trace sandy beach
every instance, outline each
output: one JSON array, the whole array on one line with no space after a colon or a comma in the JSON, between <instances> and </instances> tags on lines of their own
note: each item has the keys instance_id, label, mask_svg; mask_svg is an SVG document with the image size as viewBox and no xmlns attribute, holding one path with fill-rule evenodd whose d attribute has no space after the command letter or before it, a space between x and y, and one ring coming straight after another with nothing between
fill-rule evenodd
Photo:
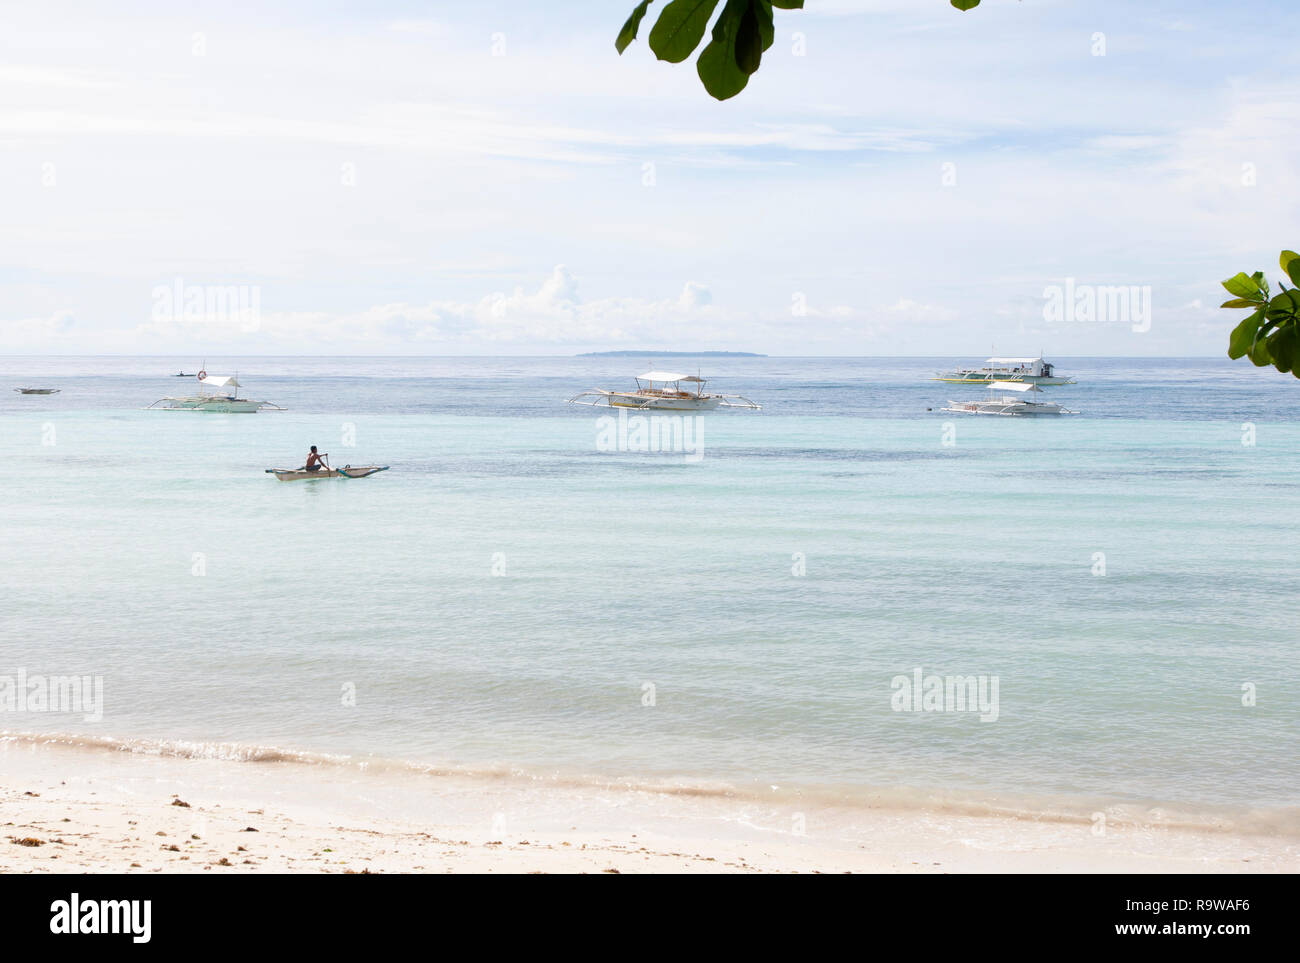
<instances>
[{"instance_id":1,"label":"sandy beach","mask_svg":"<svg viewBox=\"0 0 1300 963\"><path fill-rule=\"evenodd\" d=\"M1113 825L1100 836L1085 822L883 808L812 808L800 813L722 795L667 793L610 788L539 785L510 777L492 781L281 762L245 762L8 741L0 757L0 873L186 872L748 873L1151 872L1243 873L1300 871L1300 841L1289 836L1241 834L1225 830Z\"/></svg>"}]
</instances>

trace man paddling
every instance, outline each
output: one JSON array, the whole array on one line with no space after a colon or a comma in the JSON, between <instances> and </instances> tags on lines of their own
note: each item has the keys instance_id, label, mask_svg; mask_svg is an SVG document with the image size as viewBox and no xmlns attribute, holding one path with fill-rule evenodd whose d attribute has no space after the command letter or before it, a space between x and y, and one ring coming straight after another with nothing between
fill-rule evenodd
<instances>
[{"instance_id":1,"label":"man paddling","mask_svg":"<svg viewBox=\"0 0 1300 963\"><path fill-rule=\"evenodd\" d=\"M317 446L313 445L310 449L310 453L307 457L305 465L305 470L311 472L319 471L324 464L323 459L329 456L327 452L323 455L318 453Z\"/></svg>"}]
</instances>

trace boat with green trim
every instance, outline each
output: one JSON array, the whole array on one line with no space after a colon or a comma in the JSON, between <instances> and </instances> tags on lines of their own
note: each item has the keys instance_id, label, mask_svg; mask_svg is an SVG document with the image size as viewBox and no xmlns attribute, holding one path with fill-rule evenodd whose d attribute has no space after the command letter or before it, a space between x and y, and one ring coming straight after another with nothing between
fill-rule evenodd
<instances>
[{"instance_id":1,"label":"boat with green trim","mask_svg":"<svg viewBox=\"0 0 1300 963\"><path fill-rule=\"evenodd\" d=\"M935 380L951 383L989 384L996 381L1026 383L1046 386L1076 384L1073 379L1056 375L1053 364L1046 362L1041 355L1037 358L1012 358L996 357L988 358L982 367L957 368L951 371L938 374Z\"/></svg>"}]
</instances>

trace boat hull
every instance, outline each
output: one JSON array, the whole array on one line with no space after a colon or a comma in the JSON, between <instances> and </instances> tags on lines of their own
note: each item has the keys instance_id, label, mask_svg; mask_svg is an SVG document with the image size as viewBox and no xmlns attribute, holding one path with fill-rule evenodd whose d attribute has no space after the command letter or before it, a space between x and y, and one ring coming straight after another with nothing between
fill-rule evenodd
<instances>
[{"instance_id":1,"label":"boat hull","mask_svg":"<svg viewBox=\"0 0 1300 963\"><path fill-rule=\"evenodd\" d=\"M694 411L713 411L721 405L721 399L714 397L695 397L679 398L639 396L635 394L612 394L608 396L609 406L641 410Z\"/></svg>"},{"instance_id":2,"label":"boat hull","mask_svg":"<svg viewBox=\"0 0 1300 963\"><path fill-rule=\"evenodd\" d=\"M341 469L324 469L313 472L300 469L267 469L268 473L274 474L278 481L289 481L312 480L327 478L361 478L382 471L387 470L388 466L345 466Z\"/></svg>"},{"instance_id":3,"label":"boat hull","mask_svg":"<svg viewBox=\"0 0 1300 963\"><path fill-rule=\"evenodd\" d=\"M268 403L254 400L218 398L220 399L164 399L164 403L159 403L151 407L156 410L179 411L190 411L212 413L255 413L264 407L270 407Z\"/></svg>"},{"instance_id":4,"label":"boat hull","mask_svg":"<svg viewBox=\"0 0 1300 963\"><path fill-rule=\"evenodd\" d=\"M947 383L960 384L990 384L996 381L1015 381L1031 384L1047 386L1059 386L1077 383L1072 379L1057 377L983 373L949 373L937 377L933 380Z\"/></svg>"},{"instance_id":5,"label":"boat hull","mask_svg":"<svg viewBox=\"0 0 1300 963\"><path fill-rule=\"evenodd\" d=\"M256 413L261 407L261 402L236 400L196 405L191 410L210 413Z\"/></svg>"},{"instance_id":6,"label":"boat hull","mask_svg":"<svg viewBox=\"0 0 1300 963\"><path fill-rule=\"evenodd\" d=\"M962 402L950 401L949 406L940 410L947 412L968 414L1025 417L1046 416L1056 416L1076 413L1053 404L1044 404L1015 401L1005 403L995 402Z\"/></svg>"}]
</instances>

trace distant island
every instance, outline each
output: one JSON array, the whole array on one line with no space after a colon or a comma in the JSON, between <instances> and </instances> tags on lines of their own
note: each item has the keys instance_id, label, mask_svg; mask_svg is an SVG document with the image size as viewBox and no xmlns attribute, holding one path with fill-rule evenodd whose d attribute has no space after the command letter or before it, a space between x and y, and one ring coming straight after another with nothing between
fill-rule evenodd
<instances>
[{"instance_id":1,"label":"distant island","mask_svg":"<svg viewBox=\"0 0 1300 963\"><path fill-rule=\"evenodd\" d=\"M614 350L616 351L589 352L576 355L576 357L767 357L767 355L747 352L723 351L703 351L693 352L671 351L627 350Z\"/></svg>"}]
</instances>

